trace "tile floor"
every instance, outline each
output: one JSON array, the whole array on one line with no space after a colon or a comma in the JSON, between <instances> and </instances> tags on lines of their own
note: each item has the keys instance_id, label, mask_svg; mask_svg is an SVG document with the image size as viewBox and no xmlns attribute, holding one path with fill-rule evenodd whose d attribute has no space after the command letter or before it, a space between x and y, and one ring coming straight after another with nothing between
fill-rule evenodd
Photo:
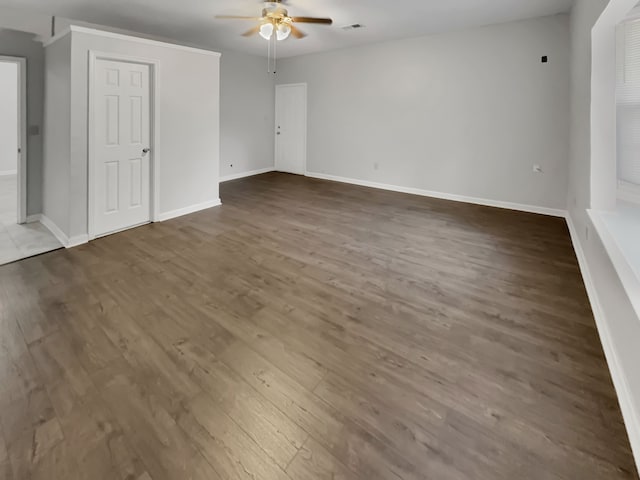
<instances>
[{"instance_id":1,"label":"tile floor","mask_svg":"<svg viewBox=\"0 0 640 480\"><path fill-rule=\"evenodd\" d=\"M0 265L63 247L60 243L47 228L38 222L21 225L17 224L17 185L15 176L0 176Z\"/></svg>"}]
</instances>

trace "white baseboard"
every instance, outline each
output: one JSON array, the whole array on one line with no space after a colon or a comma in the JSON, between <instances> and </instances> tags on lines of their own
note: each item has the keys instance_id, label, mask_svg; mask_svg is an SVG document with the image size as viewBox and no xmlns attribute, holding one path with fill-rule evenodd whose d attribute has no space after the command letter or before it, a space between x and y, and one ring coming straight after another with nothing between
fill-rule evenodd
<instances>
[{"instance_id":1,"label":"white baseboard","mask_svg":"<svg viewBox=\"0 0 640 480\"><path fill-rule=\"evenodd\" d=\"M8 170L4 171L0 171L0 176L8 176L17 175L17 170Z\"/></svg>"},{"instance_id":2,"label":"white baseboard","mask_svg":"<svg viewBox=\"0 0 640 480\"><path fill-rule=\"evenodd\" d=\"M88 235L84 234L69 237L49 218L43 214L29 216L27 220L28 222L36 218L48 229L65 248L71 248L83 244L88 243L89 240Z\"/></svg>"},{"instance_id":3,"label":"white baseboard","mask_svg":"<svg viewBox=\"0 0 640 480\"><path fill-rule=\"evenodd\" d=\"M607 319L598 296L590 269L578 234L573 223L571 216L567 214L566 218L571 238L592 310L611 376L618 399L637 467L640 474L640 419L634 405L633 398L625 376L620 365L619 357L613 343Z\"/></svg>"},{"instance_id":4,"label":"white baseboard","mask_svg":"<svg viewBox=\"0 0 640 480\"><path fill-rule=\"evenodd\" d=\"M41 214L39 220L58 240L65 247L68 243L69 239L67 236L53 221L43 214Z\"/></svg>"},{"instance_id":5,"label":"white baseboard","mask_svg":"<svg viewBox=\"0 0 640 480\"><path fill-rule=\"evenodd\" d=\"M213 200L209 201L183 208L163 213L158 214L154 221L161 222L169 220L178 217L221 205L220 198Z\"/></svg>"},{"instance_id":6,"label":"white baseboard","mask_svg":"<svg viewBox=\"0 0 640 480\"><path fill-rule=\"evenodd\" d=\"M77 235L69 238L68 243L64 246L67 248L72 248L89 242L89 237L86 233L81 235Z\"/></svg>"},{"instance_id":7,"label":"white baseboard","mask_svg":"<svg viewBox=\"0 0 640 480\"><path fill-rule=\"evenodd\" d=\"M30 215L27 219L27 223L40 221L56 238L61 244L67 248L71 248L89 242L89 238L88 234L77 235L69 238L53 221L43 214ZM159 214L154 221L161 222L192 213L221 205L220 198L214 200Z\"/></svg>"},{"instance_id":8,"label":"white baseboard","mask_svg":"<svg viewBox=\"0 0 640 480\"><path fill-rule=\"evenodd\" d=\"M526 212L564 218L568 212L564 210L538 206L499 201L440 192L426 190L410 187L405 187L362 180L311 172L307 172L305 176L321 179L363 186L385 190L454 201Z\"/></svg>"},{"instance_id":9,"label":"white baseboard","mask_svg":"<svg viewBox=\"0 0 640 480\"><path fill-rule=\"evenodd\" d=\"M247 177L275 171L275 167L269 167L261 169L233 174L224 176L220 178L220 183L228 181Z\"/></svg>"}]
</instances>

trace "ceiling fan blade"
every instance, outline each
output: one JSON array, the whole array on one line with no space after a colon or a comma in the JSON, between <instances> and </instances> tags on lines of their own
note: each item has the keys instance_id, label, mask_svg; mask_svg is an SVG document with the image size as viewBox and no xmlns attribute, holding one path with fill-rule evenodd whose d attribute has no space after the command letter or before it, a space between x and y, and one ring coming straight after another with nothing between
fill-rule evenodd
<instances>
[{"instance_id":1,"label":"ceiling fan blade","mask_svg":"<svg viewBox=\"0 0 640 480\"><path fill-rule=\"evenodd\" d=\"M249 30L242 34L242 36L248 37L257 34L260 30L260 26L257 26Z\"/></svg>"},{"instance_id":2,"label":"ceiling fan blade","mask_svg":"<svg viewBox=\"0 0 640 480\"><path fill-rule=\"evenodd\" d=\"M333 20L329 18L325 18L303 17L292 17L292 21L294 22L301 23L311 23L322 24L331 25L333 22Z\"/></svg>"},{"instance_id":3,"label":"ceiling fan blade","mask_svg":"<svg viewBox=\"0 0 640 480\"><path fill-rule=\"evenodd\" d=\"M223 15L216 15L215 18L218 19L235 19L250 20L254 20L256 21L261 19L263 17L255 17L243 16Z\"/></svg>"},{"instance_id":4,"label":"ceiling fan blade","mask_svg":"<svg viewBox=\"0 0 640 480\"><path fill-rule=\"evenodd\" d=\"M290 25L291 31L291 33L295 38L300 39L301 39L307 36L306 34L294 26L292 25Z\"/></svg>"}]
</instances>

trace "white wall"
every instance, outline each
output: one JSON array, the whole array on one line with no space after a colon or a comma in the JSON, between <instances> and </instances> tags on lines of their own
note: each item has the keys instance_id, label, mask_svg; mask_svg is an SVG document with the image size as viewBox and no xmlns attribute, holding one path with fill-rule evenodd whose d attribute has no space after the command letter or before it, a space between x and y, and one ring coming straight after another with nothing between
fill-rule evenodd
<instances>
[{"instance_id":1,"label":"white wall","mask_svg":"<svg viewBox=\"0 0 640 480\"><path fill-rule=\"evenodd\" d=\"M559 209L566 209L569 108L569 32L567 14L433 36L409 39L282 60L278 68L277 83L308 82L308 171L356 179L506 202ZM533 174L533 164L542 165L544 174ZM549 55L549 63L541 64L542 55Z\"/></svg>"},{"instance_id":2,"label":"white wall","mask_svg":"<svg viewBox=\"0 0 640 480\"><path fill-rule=\"evenodd\" d=\"M232 176L263 169L274 168L274 141L275 83L273 73L268 73L265 58L233 52L223 52L221 60L221 151L220 173L222 179Z\"/></svg>"},{"instance_id":3,"label":"white wall","mask_svg":"<svg viewBox=\"0 0 640 480\"><path fill-rule=\"evenodd\" d=\"M46 67L44 123L46 127L44 134L43 191L43 213L48 218L65 233L69 231L69 220L70 144L71 139L70 122L71 96L71 37L67 36L46 48L45 63Z\"/></svg>"},{"instance_id":4,"label":"white wall","mask_svg":"<svg viewBox=\"0 0 640 480\"><path fill-rule=\"evenodd\" d=\"M15 63L4 62L0 61L0 175L9 175L17 173L18 125L17 121L18 111L18 65Z\"/></svg>"},{"instance_id":5,"label":"white wall","mask_svg":"<svg viewBox=\"0 0 640 480\"><path fill-rule=\"evenodd\" d=\"M151 44L73 31L71 45L71 136L70 219L68 236L72 237L87 234L87 181L88 129L87 122L88 100L88 83L87 79L89 50L157 60L160 64L159 73L158 108L160 109L159 138L155 153L159 158L159 205L155 205L157 213L161 216L175 211L218 201L219 161L219 56L173 48L158 44Z\"/></svg>"},{"instance_id":6,"label":"white wall","mask_svg":"<svg viewBox=\"0 0 640 480\"><path fill-rule=\"evenodd\" d=\"M27 216L42 212L42 139L44 80L44 50L41 43L36 41L33 34L0 28L0 55L23 57L27 59L27 120L29 127L27 142ZM3 17L0 17L0 25L7 20Z\"/></svg>"},{"instance_id":7,"label":"white wall","mask_svg":"<svg viewBox=\"0 0 640 480\"><path fill-rule=\"evenodd\" d=\"M223 51L220 66L220 180L274 167L274 153L275 81L273 73L267 73L267 63L265 58L232 51ZM56 17L56 28L60 32L72 25L82 26L172 43L171 39L73 20L68 18Z\"/></svg>"},{"instance_id":8,"label":"white wall","mask_svg":"<svg viewBox=\"0 0 640 480\"><path fill-rule=\"evenodd\" d=\"M611 140L610 130L615 124L615 117L609 119L604 132L591 129L600 125L599 121L593 122L592 109L600 102L593 102L593 96L602 93L602 79L615 75L615 65L610 62L615 56L611 48L615 46L615 33L611 29L612 38L594 37L596 48L608 51L611 58L599 63L592 64L592 29L610 0L576 0L571 15L571 144L569 184L569 212L573 229L573 237L589 293L601 338L618 395L625 422L637 463L640 463L640 378L637 371L640 360L640 349L637 342L640 337L640 320L636 314L605 249L587 213L592 204L593 186L600 180L592 175L599 169L592 169L592 162L599 159L592 151L593 141ZM615 80L610 86L610 92L604 91L604 97L611 95L611 101L615 107ZM597 149L602 152L615 147L602 145ZM621 2L636 3L628 0L611 0L612 4ZM601 71L609 65L611 71ZM609 182L605 179L605 191Z\"/></svg>"},{"instance_id":9,"label":"white wall","mask_svg":"<svg viewBox=\"0 0 640 480\"><path fill-rule=\"evenodd\" d=\"M266 62L265 58L225 50L221 60L220 151L221 149L220 176L239 175L257 170L272 168L274 164L274 75L266 73ZM47 40L50 30L50 17L28 13L21 9L0 7L0 27L13 28L36 34ZM29 214L40 213L42 209L42 163L40 155L41 147L37 146L34 152L30 151L31 163L35 167L29 179ZM93 25L64 18L58 16L56 24L58 33L73 24L82 25L127 34L138 34L104 26ZM43 88L44 74L41 66L30 71L33 84ZM0 55L8 40L8 34L25 36L24 33L0 31ZM42 101L42 92L36 93L29 91L28 96L34 98L34 105L29 108L36 110ZM139 35L144 37L169 42L173 40L147 35ZM35 117L32 124L41 125L42 120ZM40 45L32 40L29 34L29 41L41 49Z\"/></svg>"},{"instance_id":10,"label":"white wall","mask_svg":"<svg viewBox=\"0 0 640 480\"><path fill-rule=\"evenodd\" d=\"M24 8L20 8L0 6L0 29L3 28L24 32L28 32L32 34L45 37L49 34L51 27L51 16L34 12Z\"/></svg>"}]
</instances>

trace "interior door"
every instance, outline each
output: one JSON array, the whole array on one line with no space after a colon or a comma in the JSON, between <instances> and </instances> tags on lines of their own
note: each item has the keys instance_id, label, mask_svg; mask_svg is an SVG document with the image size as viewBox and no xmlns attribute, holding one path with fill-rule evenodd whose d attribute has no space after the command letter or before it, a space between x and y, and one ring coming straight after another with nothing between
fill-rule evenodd
<instances>
[{"instance_id":1,"label":"interior door","mask_svg":"<svg viewBox=\"0 0 640 480\"><path fill-rule=\"evenodd\" d=\"M93 200L94 204L93 235L100 236L149 222L151 214L150 201L150 98L150 69L148 65L97 59L95 63L93 99L94 111L93 119L94 151Z\"/></svg>"},{"instance_id":2,"label":"interior door","mask_svg":"<svg viewBox=\"0 0 640 480\"><path fill-rule=\"evenodd\" d=\"M307 102L307 91L306 84L298 84L294 85L276 85L276 111L275 168L279 171L298 174L305 174L306 166L306 144Z\"/></svg>"}]
</instances>

